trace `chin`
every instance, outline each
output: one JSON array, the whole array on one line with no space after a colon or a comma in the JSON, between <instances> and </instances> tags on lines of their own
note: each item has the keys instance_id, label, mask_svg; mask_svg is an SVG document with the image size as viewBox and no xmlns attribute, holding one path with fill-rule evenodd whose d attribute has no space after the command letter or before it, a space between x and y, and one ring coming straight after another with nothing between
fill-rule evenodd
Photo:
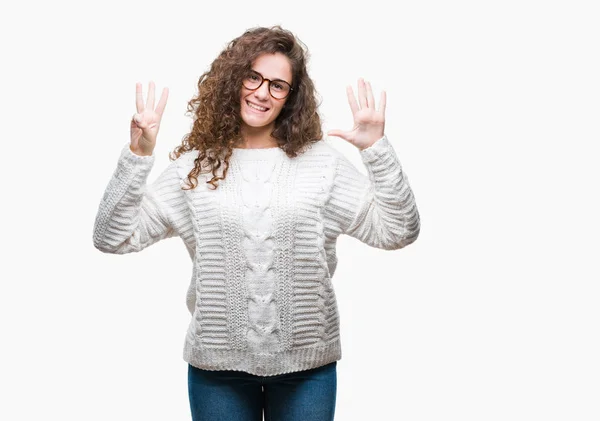
<instances>
[{"instance_id":1,"label":"chin","mask_svg":"<svg viewBox=\"0 0 600 421\"><path fill-rule=\"evenodd\" d=\"M271 124L271 121L267 120L251 118L245 117L247 116L242 116L242 120L245 125L250 127L257 128L263 127L267 126Z\"/></svg>"},{"instance_id":2,"label":"chin","mask_svg":"<svg viewBox=\"0 0 600 421\"><path fill-rule=\"evenodd\" d=\"M256 114L250 111L243 109L241 115L243 122L247 125L251 127L262 127L270 124L275 120L272 118L272 110L267 111L264 116ZM244 104L244 108L248 106Z\"/></svg>"}]
</instances>

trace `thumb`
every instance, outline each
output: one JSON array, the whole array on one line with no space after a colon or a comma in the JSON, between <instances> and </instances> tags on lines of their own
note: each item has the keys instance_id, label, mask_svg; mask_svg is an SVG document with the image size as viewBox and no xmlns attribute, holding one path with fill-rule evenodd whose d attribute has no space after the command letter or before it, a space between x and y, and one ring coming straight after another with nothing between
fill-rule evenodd
<instances>
[{"instance_id":1,"label":"thumb","mask_svg":"<svg viewBox=\"0 0 600 421\"><path fill-rule=\"evenodd\" d=\"M143 118L139 113L135 113L132 118L132 122L136 124L139 128L146 128L146 124L143 123Z\"/></svg>"},{"instance_id":2,"label":"thumb","mask_svg":"<svg viewBox=\"0 0 600 421\"><path fill-rule=\"evenodd\" d=\"M328 137L329 136L335 136L340 137L346 140L348 140L348 133L344 131L338 130L331 130L327 132Z\"/></svg>"}]
</instances>

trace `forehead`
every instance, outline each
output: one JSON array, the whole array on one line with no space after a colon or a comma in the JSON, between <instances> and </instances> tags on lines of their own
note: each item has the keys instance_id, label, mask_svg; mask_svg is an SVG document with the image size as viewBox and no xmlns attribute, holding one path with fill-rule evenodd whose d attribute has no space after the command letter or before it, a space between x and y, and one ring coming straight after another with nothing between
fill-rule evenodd
<instances>
[{"instance_id":1,"label":"forehead","mask_svg":"<svg viewBox=\"0 0 600 421\"><path fill-rule=\"evenodd\" d=\"M291 65L288 58L284 55L280 53L266 53L259 56L252 64L252 69L262 74L264 78L273 79L281 79L286 81L290 81L292 76Z\"/></svg>"}]
</instances>

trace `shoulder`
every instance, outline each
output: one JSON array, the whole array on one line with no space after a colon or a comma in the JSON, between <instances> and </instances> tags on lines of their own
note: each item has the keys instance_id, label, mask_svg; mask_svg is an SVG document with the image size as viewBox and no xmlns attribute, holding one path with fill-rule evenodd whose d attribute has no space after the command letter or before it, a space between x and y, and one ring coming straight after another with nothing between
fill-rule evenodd
<instances>
[{"instance_id":1,"label":"shoulder","mask_svg":"<svg viewBox=\"0 0 600 421\"><path fill-rule=\"evenodd\" d=\"M308 149L299 157L312 158L321 157L333 163L340 159L343 159L344 157L343 153L336 148L336 147L332 145L333 141L324 138L310 145L309 149Z\"/></svg>"},{"instance_id":2,"label":"shoulder","mask_svg":"<svg viewBox=\"0 0 600 421\"><path fill-rule=\"evenodd\" d=\"M199 151L197 150L194 150L183 153L179 157L172 161L170 165L174 167L177 172L182 179L186 178L189 173L194 167L194 160L198 157Z\"/></svg>"},{"instance_id":3,"label":"shoulder","mask_svg":"<svg viewBox=\"0 0 600 421\"><path fill-rule=\"evenodd\" d=\"M195 166L195 160L200 156L200 151L195 149L190 151L182 153L179 157L174 160L170 164L177 173L181 182L187 184L188 176ZM207 170L206 162L204 162L200 173L196 175L199 185L203 185L213 177L212 171ZM217 170L217 175L222 175L223 170L222 168Z\"/></svg>"}]
</instances>

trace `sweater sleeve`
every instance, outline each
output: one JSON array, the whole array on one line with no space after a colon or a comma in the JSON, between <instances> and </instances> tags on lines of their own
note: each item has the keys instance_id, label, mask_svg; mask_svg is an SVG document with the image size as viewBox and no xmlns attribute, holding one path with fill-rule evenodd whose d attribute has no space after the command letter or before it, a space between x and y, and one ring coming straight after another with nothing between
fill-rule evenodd
<instances>
[{"instance_id":1,"label":"sweater sleeve","mask_svg":"<svg viewBox=\"0 0 600 421\"><path fill-rule=\"evenodd\" d=\"M349 235L373 247L389 250L394 250L407 246L417 239L420 229L420 220L414 196L395 151L385 135L368 148L360 151L362 160L367 170L368 177L358 171L345 156L340 156L337 161L330 199L329 219L339 233Z\"/></svg>"},{"instance_id":2,"label":"sweater sleeve","mask_svg":"<svg viewBox=\"0 0 600 421\"><path fill-rule=\"evenodd\" d=\"M155 160L155 155L147 156L140 156L132 152L128 144L123 147L116 168L101 200L97 213L94 226L93 239L94 246L102 252L118 254L137 252L161 240L178 235L178 222L184 209L185 203L174 160L168 166L151 185L145 184Z\"/></svg>"}]
</instances>

